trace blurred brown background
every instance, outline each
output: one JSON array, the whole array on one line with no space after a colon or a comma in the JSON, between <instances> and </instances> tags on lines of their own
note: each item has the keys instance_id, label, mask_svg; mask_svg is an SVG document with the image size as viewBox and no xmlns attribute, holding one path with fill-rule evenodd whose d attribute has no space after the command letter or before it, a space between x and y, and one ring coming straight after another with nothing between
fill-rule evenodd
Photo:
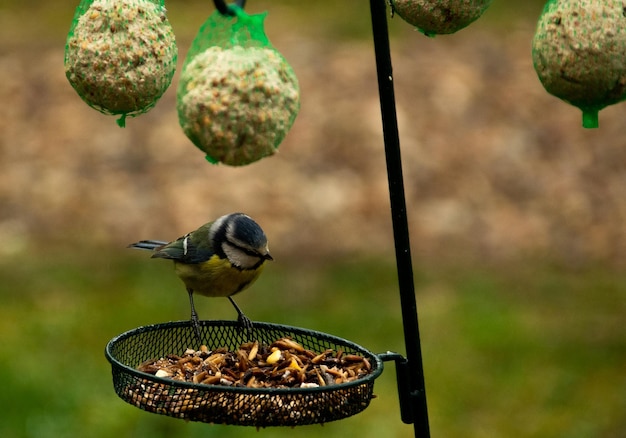
<instances>
[{"instance_id":1,"label":"blurred brown background","mask_svg":"<svg viewBox=\"0 0 626 438\"><path fill-rule=\"evenodd\" d=\"M33 2L6 2L0 16L0 253L7 255L30 248L33 243L89 242L120 246L139 238L174 238L223 213L241 209L257 219L270 237L273 252L287 256L306 253L312 257L392 251L386 176L368 7L368 2L248 2L248 12L270 11L266 28L271 41L291 63L301 82L302 108L294 126L277 155L243 168L210 165L179 129L175 107L176 74L171 88L149 114L129 120L125 129L118 128L113 117L105 116L85 105L64 78L63 49L75 2L41 4ZM397 102L412 242L418 257L470 257L499 260L520 256L543 257L569 264L593 261L620 263L626 253L626 106L618 105L601 111L599 130L583 130L580 111L545 93L534 72L529 50L541 1L517 6L496 1L484 17L457 35L426 38L397 17L390 21ZM206 2L168 2L169 17L178 38L180 67L189 43L212 6Z\"/></svg>"}]
</instances>

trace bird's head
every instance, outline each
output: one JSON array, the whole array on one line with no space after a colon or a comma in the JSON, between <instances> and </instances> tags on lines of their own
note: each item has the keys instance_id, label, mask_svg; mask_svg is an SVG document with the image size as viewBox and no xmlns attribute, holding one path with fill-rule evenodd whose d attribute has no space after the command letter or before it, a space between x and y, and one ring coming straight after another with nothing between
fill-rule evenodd
<instances>
[{"instance_id":1,"label":"bird's head","mask_svg":"<svg viewBox=\"0 0 626 438\"><path fill-rule=\"evenodd\" d=\"M269 251L267 237L259 225L252 219L248 216L242 213L235 213L223 216L216 220L211 228L215 229L215 244L220 248L217 250L223 252L232 265L241 269L254 269L260 266L267 260L273 260Z\"/></svg>"}]
</instances>

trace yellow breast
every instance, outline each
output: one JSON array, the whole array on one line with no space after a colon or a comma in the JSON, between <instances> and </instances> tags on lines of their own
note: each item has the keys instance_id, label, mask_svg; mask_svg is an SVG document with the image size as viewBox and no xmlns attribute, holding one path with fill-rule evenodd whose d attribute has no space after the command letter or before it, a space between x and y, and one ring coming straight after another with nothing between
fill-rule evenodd
<instances>
[{"instance_id":1,"label":"yellow breast","mask_svg":"<svg viewBox=\"0 0 626 438\"><path fill-rule=\"evenodd\" d=\"M242 291L255 281L263 270L264 264L254 270L240 270L236 268L226 259L222 259L214 254L210 259L202 263L196 264L186 264L175 262L175 271L188 288L192 289L196 293L211 297L227 297Z\"/></svg>"}]
</instances>

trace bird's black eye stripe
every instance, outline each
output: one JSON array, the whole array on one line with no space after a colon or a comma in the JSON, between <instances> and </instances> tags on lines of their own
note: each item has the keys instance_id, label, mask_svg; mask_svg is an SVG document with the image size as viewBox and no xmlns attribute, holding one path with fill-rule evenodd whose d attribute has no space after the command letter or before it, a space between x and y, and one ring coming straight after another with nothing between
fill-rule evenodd
<instances>
[{"instance_id":1,"label":"bird's black eye stripe","mask_svg":"<svg viewBox=\"0 0 626 438\"><path fill-rule=\"evenodd\" d=\"M248 248L244 248L229 241L227 243L237 249L243 252L247 255L254 257L258 257L262 258L262 256L259 252L252 250Z\"/></svg>"}]
</instances>

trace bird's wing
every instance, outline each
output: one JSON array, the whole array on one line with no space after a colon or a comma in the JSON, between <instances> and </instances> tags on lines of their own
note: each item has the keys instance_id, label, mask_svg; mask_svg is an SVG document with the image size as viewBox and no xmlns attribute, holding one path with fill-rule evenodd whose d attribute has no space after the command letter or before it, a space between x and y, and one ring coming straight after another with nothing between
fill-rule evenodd
<instances>
[{"instance_id":1,"label":"bird's wing","mask_svg":"<svg viewBox=\"0 0 626 438\"><path fill-rule=\"evenodd\" d=\"M214 253L208 234L208 227L204 226L197 230L173 241L156 250L152 257L155 258L162 258L171 259L181 263L192 264L204 262L210 258Z\"/></svg>"}]
</instances>

